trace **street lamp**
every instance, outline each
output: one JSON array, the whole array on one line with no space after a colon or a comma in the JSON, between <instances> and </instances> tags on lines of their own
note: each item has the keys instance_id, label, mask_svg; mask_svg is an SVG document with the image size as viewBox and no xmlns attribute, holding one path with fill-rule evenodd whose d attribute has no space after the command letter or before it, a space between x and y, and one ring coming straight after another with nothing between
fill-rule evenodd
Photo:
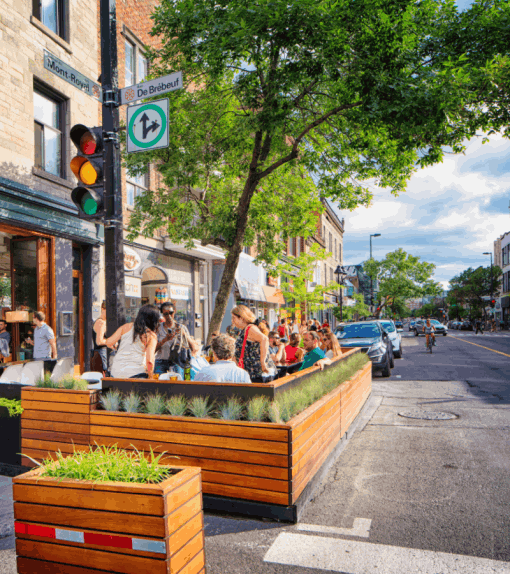
<instances>
[{"instance_id":1,"label":"street lamp","mask_svg":"<svg viewBox=\"0 0 510 574\"><path fill-rule=\"evenodd\" d=\"M378 233L376 234L370 234L370 261L372 258L372 237L378 237L382 235ZM374 301L373 300L373 279L371 274L371 297L370 304L371 302L372 312L373 312Z\"/></svg>"},{"instance_id":2,"label":"street lamp","mask_svg":"<svg viewBox=\"0 0 510 574\"><path fill-rule=\"evenodd\" d=\"M493 269L492 252L485 252L482 254L486 255L490 255L490 275L491 289L490 287L491 293L491 304L492 306L493 292Z\"/></svg>"},{"instance_id":3,"label":"street lamp","mask_svg":"<svg viewBox=\"0 0 510 574\"><path fill-rule=\"evenodd\" d=\"M339 284L340 306L340 322L343 322L343 301L342 286L344 285L344 281L347 275L347 273L342 265L338 265L335 271L335 275L337 276L337 283Z\"/></svg>"}]
</instances>

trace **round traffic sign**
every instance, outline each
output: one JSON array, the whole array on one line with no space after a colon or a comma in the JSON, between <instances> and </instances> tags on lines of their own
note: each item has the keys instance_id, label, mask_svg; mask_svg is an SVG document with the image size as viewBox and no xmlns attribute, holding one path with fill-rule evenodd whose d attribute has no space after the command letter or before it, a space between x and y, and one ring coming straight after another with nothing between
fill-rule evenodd
<instances>
[{"instance_id":1,"label":"round traffic sign","mask_svg":"<svg viewBox=\"0 0 510 574\"><path fill-rule=\"evenodd\" d=\"M167 127L167 119L162 109L157 105L148 103L139 107L134 113L129 122L128 129L128 133L129 137L136 146L144 149L154 147L164 137ZM158 125L158 118L160 122Z\"/></svg>"}]
</instances>

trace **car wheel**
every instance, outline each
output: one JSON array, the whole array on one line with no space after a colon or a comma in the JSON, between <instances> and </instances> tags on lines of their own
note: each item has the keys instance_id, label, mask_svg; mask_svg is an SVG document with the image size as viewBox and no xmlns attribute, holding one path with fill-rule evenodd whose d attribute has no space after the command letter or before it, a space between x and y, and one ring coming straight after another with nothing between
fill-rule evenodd
<instances>
[{"instance_id":1,"label":"car wheel","mask_svg":"<svg viewBox=\"0 0 510 574\"><path fill-rule=\"evenodd\" d=\"M447 333L443 333L443 336L447 336Z\"/></svg>"},{"instance_id":2,"label":"car wheel","mask_svg":"<svg viewBox=\"0 0 510 574\"><path fill-rule=\"evenodd\" d=\"M389 359L388 359L385 366L384 367L381 371L382 376L385 377L390 377L391 375L391 370L389 362Z\"/></svg>"},{"instance_id":3,"label":"car wheel","mask_svg":"<svg viewBox=\"0 0 510 574\"><path fill-rule=\"evenodd\" d=\"M399 359L402 358L402 347L401 345L399 350L400 351L398 351L394 353L394 357Z\"/></svg>"},{"instance_id":4,"label":"car wheel","mask_svg":"<svg viewBox=\"0 0 510 574\"><path fill-rule=\"evenodd\" d=\"M419 334L417 330L414 331L415 335L415 336L419 336Z\"/></svg>"},{"instance_id":5,"label":"car wheel","mask_svg":"<svg viewBox=\"0 0 510 574\"><path fill-rule=\"evenodd\" d=\"M394 364L393 349L389 354L389 360L390 368L394 368Z\"/></svg>"}]
</instances>

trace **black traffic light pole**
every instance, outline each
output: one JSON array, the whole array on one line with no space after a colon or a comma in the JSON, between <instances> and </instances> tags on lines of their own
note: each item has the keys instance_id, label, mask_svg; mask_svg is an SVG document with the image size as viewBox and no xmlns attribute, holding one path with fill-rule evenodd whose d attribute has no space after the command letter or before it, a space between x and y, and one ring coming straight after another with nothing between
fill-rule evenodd
<instances>
[{"instance_id":1,"label":"black traffic light pole","mask_svg":"<svg viewBox=\"0 0 510 574\"><path fill-rule=\"evenodd\" d=\"M100 0L101 73L103 95L102 120L104 143L105 229L105 274L107 334L110 335L125 322L125 293L123 239L123 226L119 129L118 63L117 59L116 4L115 0Z\"/></svg>"}]
</instances>

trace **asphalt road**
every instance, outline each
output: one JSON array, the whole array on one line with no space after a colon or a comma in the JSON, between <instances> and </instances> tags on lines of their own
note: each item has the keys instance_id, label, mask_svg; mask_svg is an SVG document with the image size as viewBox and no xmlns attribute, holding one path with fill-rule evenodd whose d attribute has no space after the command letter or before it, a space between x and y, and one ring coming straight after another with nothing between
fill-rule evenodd
<instances>
[{"instance_id":1,"label":"asphalt road","mask_svg":"<svg viewBox=\"0 0 510 574\"><path fill-rule=\"evenodd\" d=\"M331 572L354 574L462 574L510 573L510 355L510 343L510 337L463 334L440 338L432 356L424 350L424 339L411 337L404 333L404 359L396 361L391 378L374 377L370 408L342 454L321 485L297 526L206 514L207 574L305 574ZM12 536L0 540L0 574L15 574ZM425 412L451 414L452 420L424 420L400 415Z\"/></svg>"}]
</instances>

